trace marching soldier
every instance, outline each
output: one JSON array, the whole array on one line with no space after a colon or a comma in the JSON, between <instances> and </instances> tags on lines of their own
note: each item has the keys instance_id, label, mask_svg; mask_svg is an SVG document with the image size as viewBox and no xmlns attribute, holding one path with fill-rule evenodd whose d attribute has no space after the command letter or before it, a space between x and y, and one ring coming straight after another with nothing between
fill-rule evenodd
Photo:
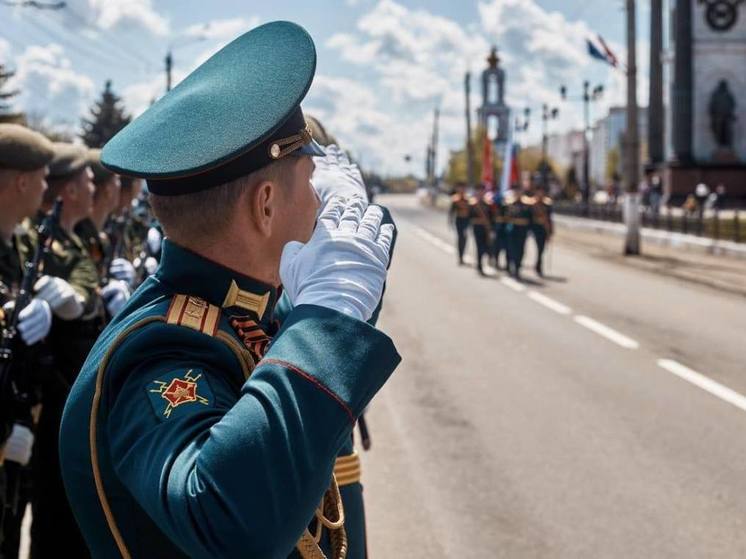
<instances>
[{"instance_id":1,"label":"marching soldier","mask_svg":"<svg viewBox=\"0 0 746 559\"><path fill-rule=\"evenodd\" d=\"M312 156L328 156L312 139L300 107L315 70L315 49L309 35L294 23L276 22L260 26L227 45L115 137L104 148L101 161L115 172L147 178L153 209L166 234L159 271L142 286L96 343L69 396L62 424L60 449L65 483L78 522L95 557L365 557L365 542L345 525L360 512L343 508L339 487L359 476L359 462L336 460L341 448L348 444L355 421L401 360L390 339L367 323L380 302L395 228L382 223L383 211L359 198L329 201L317 219L318 199L311 185ZM325 179L341 185L359 179L341 160L330 165ZM276 313L280 284L285 305Z\"/></svg>"},{"instance_id":2,"label":"marching soldier","mask_svg":"<svg viewBox=\"0 0 746 559\"><path fill-rule=\"evenodd\" d=\"M521 279L521 269L525 251L525 247L527 236L531 221L531 211L530 206L526 203L530 200L515 190L511 190L506 198L505 212L507 239L507 246L508 268L509 274L516 279Z\"/></svg>"},{"instance_id":3,"label":"marching soldier","mask_svg":"<svg viewBox=\"0 0 746 559\"><path fill-rule=\"evenodd\" d=\"M467 240L467 233L470 221L471 210L470 203L465 194L466 185L462 182L456 184L455 191L451 198L451 203L448 215L448 221L451 226L455 226L457 234L457 245L459 265L465 264L463 259Z\"/></svg>"},{"instance_id":4,"label":"marching soldier","mask_svg":"<svg viewBox=\"0 0 746 559\"><path fill-rule=\"evenodd\" d=\"M547 196L543 186L537 186L535 193L531 198L533 202L530 206L532 210L531 230L535 240L537 248L537 257L535 267L538 276L543 277L543 254L545 249L546 243L550 240L553 233L552 210L552 202L551 198Z\"/></svg>"},{"instance_id":5,"label":"marching soldier","mask_svg":"<svg viewBox=\"0 0 746 559\"><path fill-rule=\"evenodd\" d=\"M494 265L496 269L503 269L507 268L507 235L505 230L506 226L505 209L504 197L499 193L493 193L490 206L491 210L493 229L492 256L494 260ZM500 267L500 257L503 252L506 254L506 268Z\"/></svg>"},{"instance_id":6,"label":"marching soldier","mask_svg":"<svg viewBox=\"0 0 746 559\"><path fill-rule=\"evenodd\" d=\"M492 226L489 202L486 198L487 193L485 188L481 187L470 200L470 216L476 248L476 268L479 275L485 276L483 268L483 257L489 254L489 238Z\"/></svg>"},{"instance_id":7,"label":"marching soldier","mask_svg":"<svg viewBox=\"0 0 746 559\"><path fill-rule=\"evenodd\" d=\"M30 459L33 441L34 415L32 411L38 400L35 375L41 372L41 355L36 349L49 332L52 322L51 306L44 299L34 298L18 315L17 328L20 340L13 349L12 360L6 368L0 394L0 474L7 478L3 488L9 492L0 491L0 555L5 559L18 558L21 524L30 489L30 477L26 467ZM4 305L2 314L3 328L7 328L10 311L22 283L25 262L31 259L34 247L21 223L24 219L32 216L39 210L46 185L47 166L53 156L53 146L44 136L19 125L0 123L0 303ZM11 390L10 381L16 386Z\"/></svg>"}]
</instances>

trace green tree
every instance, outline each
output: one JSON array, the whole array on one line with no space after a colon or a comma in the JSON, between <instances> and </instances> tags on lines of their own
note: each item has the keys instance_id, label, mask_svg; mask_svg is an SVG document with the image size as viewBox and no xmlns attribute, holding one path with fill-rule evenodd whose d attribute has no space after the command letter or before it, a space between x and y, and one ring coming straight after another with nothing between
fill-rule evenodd
<instances>
[{"instance_id":1,"label":"green tree","mask_svg":"<svg viewBox=\"0 0 746 559\"><path fill-rule=\"evenodd\" d=\"M620 167L621 160L620 153L619 149L615 147L608 152L606 161L605 176L607 180L611 180L615 178L618 174Z\"/></svg>"},{"instance_id":2,"label":"green tree","mask_svg":"<svg viewBox=\"0 0 746 559\"><path fill-rule=\"evenodd\" d=\"M451 151L449 162L445 175L445 181L452 186L459 182L467 182L468 177L466 149ZM479 183L482 175L483 148L485 129L479 125L472 134L472 146L474 162L474 179L477 184ZM499 184L501 169L501 162L498 158L502 155L493 153L493 163L497 157L496 164L495 179Z\"/></svg>"},{"instance_id":3,"label":"green tree","mask_svg":"<svg viewBox=\"0 0 746 559\"><path fill-rule=\"evenodd\" d=\"M15 72L8 70L4 65L0 64L0 122L18 122L22 120L22 115L11 111L11 106L10 101L20 92L17 90L6 90L8 81L14 76Z\"/></svg>"},{"instance_id":4,"label":"green tree","mask_svg":"<svg viewBox=\"0 0 746 559\"><path fill-rule=\"evenodd\" d=\"M111 80L107 80L100 100L96 101L90 111L90 117L82 120L82 132L81 137L88 146L94 148L100 148L119 131L130 122L131 117L126 114L121 104L121 98L111 90Z\"/></svg>"}]
</instances>

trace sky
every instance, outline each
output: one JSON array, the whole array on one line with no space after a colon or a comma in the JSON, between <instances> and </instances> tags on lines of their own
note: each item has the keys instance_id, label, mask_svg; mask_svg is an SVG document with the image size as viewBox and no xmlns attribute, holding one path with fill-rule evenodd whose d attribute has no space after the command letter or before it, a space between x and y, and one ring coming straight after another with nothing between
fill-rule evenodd
<instances>
[{"instance_id":1,"label":"sky","mask_svg":"<svg viewBox=\"0 0 746 559\"><path fill-rule=\"evenodd\" d=\"M267 2L228 0L67 0L65 8L55 11L0 4L0 62L17 72L10 87L21 90L14 107L56 128L75 130L110 78L128 113L136 117L165 92L164 57L170 48L173 54L175 84L233 38L263 23L284 18L304 26L315 40L318 56L317 72L303 110L317 117L366 168L384 175L422 173L436 105L441 111L438 159L440 169L447 163L449 150L462 148L465 137L463 74L472 71L472 109L480 104L479 77L492 44L497 46L507 77L507 102L517 113L531 107L533 115L528 130L519 141L534 144L541 136L540 108L544 102L560 109L559 120L549 123L551 133L582 127L582 103L560 99L559 87L566 84L570 97L580 96L584 79L605 86L607 92L592 108L592 119L605 115L611 105L623 105L626 95L625 74L587 56L585 38L600 33L619 57L626 62L625 17L622 0L484 0L474 2L446 0L330 0ZM647 103L649 2L638 2L638 99L643 106Z\"/></svg>"}]
</instances>

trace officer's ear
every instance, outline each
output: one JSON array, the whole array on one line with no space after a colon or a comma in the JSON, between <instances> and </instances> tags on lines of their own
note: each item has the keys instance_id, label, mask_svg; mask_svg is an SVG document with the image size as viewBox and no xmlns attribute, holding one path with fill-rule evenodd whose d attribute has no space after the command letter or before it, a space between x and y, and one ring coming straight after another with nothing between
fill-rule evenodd
<instances>
[{"instance_id":1,"label":"officer's ear","mask_svg":"<svg viewBox=\"0 0 746 559\"><path fill-rule=\"evenodd\" d=\"M264 179L246 189L245 201L252 222L256 228L259 234L265 237L270 237L272 233L272 223L277 213L277 204L278 200L277 191L277 186L273 181Z\"/></svg>"}]
</instances>

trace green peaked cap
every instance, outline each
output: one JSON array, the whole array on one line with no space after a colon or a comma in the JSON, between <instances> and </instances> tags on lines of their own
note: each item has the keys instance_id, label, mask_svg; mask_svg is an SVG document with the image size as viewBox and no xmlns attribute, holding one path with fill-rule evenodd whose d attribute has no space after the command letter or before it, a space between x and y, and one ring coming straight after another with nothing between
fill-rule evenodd
<instances>
[{"instance_id":1,"label":"green peaked cap","mask_svg":"<svg viewBox=\"0 0 746 559\"><path fill-rule=\"evenodd\" d=\"M120 175L147 178L149 191L162 195L178 195L204 190L246 175L290 154L325 155L312 138L300 107L315 74L316 52L312 39L302 27L290 22L278 21L259 26L232 41L195 70L185 79L110 140L102 150L101 163Z\"/></svg>"}]
</instances>

